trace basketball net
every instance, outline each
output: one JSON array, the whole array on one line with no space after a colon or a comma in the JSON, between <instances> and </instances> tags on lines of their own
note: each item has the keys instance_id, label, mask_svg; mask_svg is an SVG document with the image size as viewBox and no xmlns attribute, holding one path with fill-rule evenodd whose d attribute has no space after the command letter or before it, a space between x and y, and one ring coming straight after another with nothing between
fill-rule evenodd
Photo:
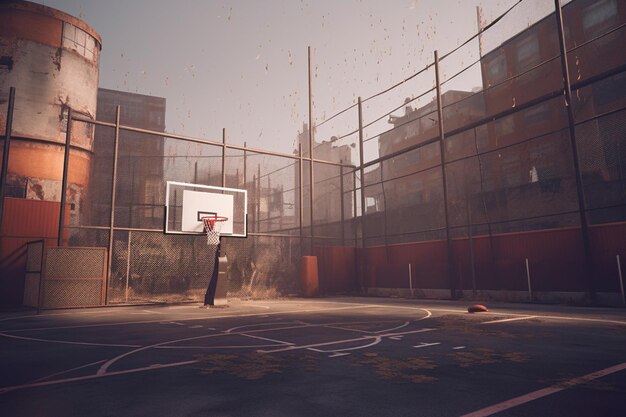
<instances>
[{"instance_id":1,"label":"basketball net","mask_svg":"<svg viewBox=\"0 0 626 417\"><path fill-rule=\"evenodd\" d=\"M227 219L226 217L214 215L202 217L204 225L205 232L207 236L207 244L210 246L215 246L219 245L220 241L219 239L222 226Z\"/></svg>"}]
</instances>

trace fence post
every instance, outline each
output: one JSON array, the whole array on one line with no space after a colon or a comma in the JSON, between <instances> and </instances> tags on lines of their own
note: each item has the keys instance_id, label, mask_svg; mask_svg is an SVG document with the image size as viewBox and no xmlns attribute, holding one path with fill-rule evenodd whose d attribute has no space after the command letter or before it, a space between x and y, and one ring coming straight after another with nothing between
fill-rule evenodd
<instances>
[{"instance_id":1,"label":"fence post","mask_svg":"<svg viewBox=\"0 0 626 417\"><path fill-rule=\"evenodd\" d=\"M105 305L108 305L108 290L111 279L112 271L111 272L113 254L114 238L115 211L116 205L116 188L118 164L119 139L120 125L120 117L121 109L119 104L116 108L115 133L113 155L113 175L111 189L111 209L110 214L109 237L107 259L107 270L105 288Z\"/></svg>"},{"instance_id":2,"label":"fence post","mask_svg":"<svg viewBox=\"0 0 626 417\"><path fill-rule=\"evenodd\" d=\"M363 121L362 100L360 96L358 98L358 128L360 175L360 193L361 213L360 220L356 222L357 216L356 204L355 207L355 233L358 238L358 232L357 228L360 224L361 230L361 249L364 254L366 249L365 240L366 239L365 232L365 216L366 212L365 201L365 189L364 166L364 140ZM367 291L367 283L360 277L362 284L362 291L366 293ZM361 262L361 264L357 271L363 271L365 268L364 262ZM355 182L354 186L356 194L356 169L355 172ZM361 256L362 261L366 259L365 256ZM355 204L356 202L356 195L355 196ZM357 244L355 240L355 245Z\"/></svg>"},{"instance_id":3,"label":"fence post","mask_svg":"<svg viewBox=\"0 0 626 417\"><path fill-rule=\"evenodd\" d=\"M39 315L41 311L43 300L44 283L45 273L44 269L45 265L46 247L45 241L43 238L41 241L41 255L39 269L38 297L37 302L37 310L36 314Z\"/></svg>"},{"instance_id":4,"label":"fence post","mask_svg":"<svg viewBox=\"0 0 626 417\"><path fill-rule=\"evenodd\" d=\"M300 250L300 258L304 257L303 238L303 227L304 209L303 205L304 201L303 192L304 183L303 174L303 164L302 143L300 142L298 146L299 164L299 220L299 228Z\"/></svg>"},{"instance_id":5,"label":"fence post","mask_svg":"<svg viewBox=\"0 0 626 417\"><path fill-rule=\"evenodd\" d=\"M362 281L362 277L360 273L361 270L359 262L360 257L359 256L358 221L357 208L357 193L356 189L357 175L357 169L355 166L352 170L352 179L353 183L352 198L353 211L352 212L352 224L354 236L354 259L355 277L357 280L360 288L363 293L364 291L364 286Z\"/></svg>"},{"instance_id":6,"label":"fence post","mask_svg":"<svg viewBox=\"0 0 626 417\"><path fill-rule=\"evenodd\" d=\"M311 48L309 45L308 50L308 105L309 110L308 114L309 126L309 148L310 168L309 172L310 188L310 234L311 242L310 253L313 254L314 240L314 209L313 211L314 203L314 166L313 143L314 139L313 128L313 117L312 113L313 109L312 91Z\"/></svg>"},{"instance_id":7,"label":"fence post","mask_svg":"<svg viewBox=\"0 0 626 417\"><path fill-rule=\"evenodd\" d=\"M616 255L617 266L619 279L621 292L622 300L622 301L625 307L626 305L626 300L624 290L624 286L622 272L621 267L620 256Z\"/></svg>"},{"instance_id":8,"label":"fence post","mask_svg":"<svg viewBox=\"0 0 626 417\"><path fill-rule=\"evenodd\" d=\"M261 233L261 200L262 196L261 181L261 171L260 164L258 164L257 169L257 171L256 184L255 184L257 191L257 233Z\"/></svg>"},{"instance_id":9,"label":"fence post","mask_svg":"<svg viewBox=\"0 0 626 417\"><path fill-rule=\"evenodd\" d=\"M527 258L525 258L525 262L527 278L528 289L529 297L529 301L533 301L532 291L531 282L530 272L529 267L529 259Z\"/></svg>"},{"instance_id":10,"label":"fence post","mask_svg":"<svg viewBox=\"0 0 626 417\"><path fill-rule=\"evenodd\" d=\"M67 192L68 172L70 152L71 140L72 113L72 109L68 107L68 117L66 131L66 136L63 165L62 178L61 193L60 208L58 232L57 242L57 246L62 246L64 221L67 201Z\"/></svg>"},{"instance_id":11,"label":"fence post","mask_svg":"<svg viewBox=\"0 0 626 417\"><path fill-rule=\"evenodd\" d=\"M5 189L5 185L7 177L10 146L14 108L15 100L15 88L10 86L9 95L9 99L8 103L6 124L4 146L2 161L2 169L0 175L0 227L2 222L4 206Z\"/></svg>"},{"instance_id":12,"label":"fence post","mask_svg":"<svg viewBox=\"0 0 626 417\"><path fill-rule=\"evenodd\" d=\"M473 232L471 212L471 204L469 194L466 194L466 204L468 227L468 237L469 251L471 272L472 284L472 293L475 297L477 293L476 276L476 272L474 251L473 240Z\"/></svg>"},{"instance_id":13,"label":"fence post","mask_svg":"<svg viewBox=\"0 0 626 417\"><path fill-rule=\"evenodd\" d=\"M456 300L456 287L454 283L454 275L452 249L452 244L450 236L449 225L448 196L447 183L445 167L446 160L445 155L443 115L443 108L439 67L439 62L438 51L434 51L434 57L436 84L437 104L437 108L439 123L439 137L441 164L443 191L444 207L445 229L448 262L447 263L447 272L450 288L451 298Z\"/></svg>"},{"instance_id":14,"label":"fence post","mask_svg":"<svg viewBox=\"0 0 626 417\"><path fill-rule=\"evenodd\" d=\"M128 303L129 294L129 278L130 274L131 254L131 249L132 231L129 230L128 234L127 253L126 272L125 293L125 302Z\"/></svg>"},{"instance_id":15,"label":"fence post","mask_svg":"<svg viewBox=\"0 0 626 417\"><path fill-rule=\"evenodd\" d=\"M581 235L584 253L584 271L587 282L590 295L593 299L595 296L595 287L591 272L591 250L589 237L588 222L586 212L583 180L580 166L578 149L576 141L575 122L572 106L571 82L569 72L562 12L560 0L555 0L555 13L557 21L558 33L565 98L569 129L570 143L572 151L573 162L575 173L578 208L581 227Z\"/></svg>"},{"instance_id":16,"label":"fence post","mask_svg":"<svg viewBox=\"0 0 626 417\"><path fill-rule=\"evenodd\" d=\"M244 142L243 159L243 188L246 189L247 183L247 142Z\"/></svg>"},{"instance_id":17,"label":"fence post","mask_svg":"<svg viewBox=\"0 0 626 417\"><path fill-rule=\"evenodd\" d=\"M365 248L365 235L364 218L366 213L365 200L365 189L364 166L364 141L363 122L362 101L361 97L358 97L358 133L359 146L360 168L360 172L361 206L361 231L362 247ZM355 184L355 191L356 189L356 182ZM356 209L355 212L356 215Z\"/></svg>"},{"instance_id":18,"label":"fence post","mask_svg":"<svg viewBox=\"0 0 626 417\"><path fill-rule=\"evenodd\" d=\"M341 160L342 165L340 165L340 208L341 212L340 216L341 226L341 245L345 247L345 229L344 225L345 219L344 211L345 207L344 198L344 171L343 160Z\"/></svg>"},{"instance_id":19,"label":"fence post","mask_svg":"<svg viewBox=\"0 0 626 417\"><path fill-rule=\"evenodd\" d=\"M223 141L222 150L222 176L221 185L222 187L226 187L226 128L223 128L223 134L222 143Z\"/></svg>"}]
</instances>

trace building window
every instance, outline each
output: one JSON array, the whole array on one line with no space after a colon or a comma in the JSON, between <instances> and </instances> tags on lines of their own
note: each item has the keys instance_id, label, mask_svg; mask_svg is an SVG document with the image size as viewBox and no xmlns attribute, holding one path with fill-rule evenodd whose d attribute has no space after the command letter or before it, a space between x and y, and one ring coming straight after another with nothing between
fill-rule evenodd
<instances>
[{"instance_id":1,"label":"building window","mask_svg":"<svg viewBox=\"0 0 626 417\"><path fill-rule=\"evenodd\" d=\"M516 51L517 67L518 72L520 73L533 67L540 63L540 52L538 39L535 34L531 34L518 42Z\"/></svg>"},{"instance_id":2,"label":"building window","mask_svg":"<svg viewBox=\"0 0 626 417\"><path fill-rule=\"evenodd\" d=\"M96 42L93 37L81 29L67 22L64 22L63 31L63 38L62 43L64 48L75 51L89 60L93 60L97 52Z\"/></svg>"},{"instance_id":3,"label":"building window","mask_svg":"<svg viewBox=\"0 0 626 417\"><path fill-rule=\"evenodd\" d=\"M490 86L495 85L505 80L507 73L506 58L504 54L501 54L487 62L486 66L487 66L486 70L488 78L488 85Z\"/></svg>"},{"instance_id":4,"label":"building window","mask_svg":"<svg viewBox=\"0 0 626 417\"><path fill-rule=\"evenodd\" d=\"M601 35L611 28L617 21L618 15L617 0L601 0L595 2L583 10L583 30L588 39Z\"/></svg>"}]
</instances>

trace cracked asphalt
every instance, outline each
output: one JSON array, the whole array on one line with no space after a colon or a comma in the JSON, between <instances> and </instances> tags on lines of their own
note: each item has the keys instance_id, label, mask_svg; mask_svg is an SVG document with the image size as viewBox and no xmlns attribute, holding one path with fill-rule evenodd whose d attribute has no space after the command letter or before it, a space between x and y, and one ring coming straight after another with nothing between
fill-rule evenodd
<instances>
[{"instance_id":1,"label":"cracked asphalt","mask_svg":"<svg viewBox=\"0 0 626 417\"><path fill-rule=\"evenodd\" d=\"M626 414L626 310L521 304L492 304L488 312L469 314L465 302L356 297L231 301L228 308L204 309L195 304L137 306L47 311L40 315L29 312L0 314L0 415L5 416L373 416L621 416Z\"/></svg>"}]
</instances>

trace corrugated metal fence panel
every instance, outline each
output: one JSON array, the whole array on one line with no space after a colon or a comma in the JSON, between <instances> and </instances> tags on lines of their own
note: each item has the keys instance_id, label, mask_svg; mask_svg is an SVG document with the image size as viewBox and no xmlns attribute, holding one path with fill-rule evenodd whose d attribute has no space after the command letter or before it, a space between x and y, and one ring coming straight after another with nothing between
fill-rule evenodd
<instances>
[{"instance_id":1,"label":"corrugated metal fence panel","mask_svg":"<svg viewBox=\"0 0 626 417\"><path fill-rule=\"evenodd\" d=\"M60 205L58 202L13 198L5 198L5 202L2 223L2 234L6 236L53 238L57 236L58 232Z\"/></svg>"},{"instance_id":2,"label":"corrugated metal fence panel","mask_svg":"<svg viewBox=\"0 0 626 417\"><path fill-rule=\"evenodd\" d=\"M58 231L58 218L61 205L57 202L44 201L6 197L4 201L4 207L0 232L0 305L18 305L23 302L25 279L26 255L26 244L30 241L39 238L45 239L51 245L56 239Z\"/></svg>"}]
</instances>

